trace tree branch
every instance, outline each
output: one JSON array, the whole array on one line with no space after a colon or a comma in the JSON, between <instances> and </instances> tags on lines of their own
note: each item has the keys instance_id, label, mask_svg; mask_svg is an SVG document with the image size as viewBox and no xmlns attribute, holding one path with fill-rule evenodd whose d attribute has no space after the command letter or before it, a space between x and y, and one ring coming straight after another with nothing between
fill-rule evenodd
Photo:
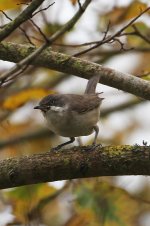
<instances>
[{"instance_id":1,"label":"tree branch","mask_svg":"<svg viewBox=\"0 0 150 226\"><path fill-rule=\"evenodd\" d=\"M134 48L125 49L127 50L125 51L118 49L102 49L102 48L89 53L88 56L93 56L97 55L101 56L110 57L115 56L113 55L126 54L127 52L131 52L144 53L148 53L150 52L150 48L138 47Z\"/></svg>"},{"instance_id":2,"label":"tree branch","mask_svg":"<svg viewBox=\"0 0 150 226\"><path fill-rule=\"evenodd\" d=\"M138 15L131 20L124 26L118 31L116 32L112 35L107 35L109 30L109 25L111 24L108 24L108 26L105 32L104 31L104 36L98 43L91 47L89 47L89 48L75 54L72 56L76 56L76 57L80 55L84 54L102 45L108 43L106 44L111 43L117 41L119 42L121 46L121 50L126 50L123 47L124 44L118 39L118 38L122 36L122 32L132 25L135 21L145 13L149 11L150 9L150 7L147 8ZM145 40L144 37L140 36L141 37Z\"/></svg>"},{"instance_id":3,"label":"tree branch","mask_svg":"<svg viewBox=\"0 0 150 226\"><path fill-rule=\"evenodd\" d=\"M4 140L0 140L0 151L2 151L5 147L14 145L25 142L30 142L32 140L45 138L49 138L53 136L54 135L50 130L46 129L40 129L42 130L38 130L30 132L28 130L28 133L23 134L13 137L9 137L9 139Z\"/></svg>"},{"instance_id":4,"label":"tree branch","mask_svg":"<svg viewBox=\"0 0 150 226\"><path fill-rule=\"evenodd\" d=\"M48 48L36 57L35 62L31 62L36 66L40 66L48 68L65 73L73 74L80 77L89 79L94 74L100 74L100 83L119 89L123 91L128 92L137 96L145 99L150 100L150 82L146 81L142 79L129 74L120 72L110 68L94 63L78 58L72 57L68 55L52 51ZM0 59L9 61L14 62L18 62L23 59L30 54L35 51L36 48L30 45L23 45L11 43L7 43L3 42L4 43L0 43Z\"/></svg>"},{"instance_id":5,"label":"tree branch","mask_svg":"<svg viewBox=\"0 0 150 226\"><path fill-rule=\"evenodd\" d=\"M125 146L113 146L101 147L99 146L93 149L92 146L92 151L86 150L91 148L91 146L85 147L74 147L70 149L64 149L60 151L55 152L53 151L42 154L38 154L30 156L26 156L19 158L9 158L0 161L0 187L1 189L30 184L36 183L57 181L58 180L66 180L70 179L103 176L130 175L150 175L150 146L131 146L127 145Z\"/></svg>"},{"instance_id":6,"label":"tree branch","mask_svg":"<svg viewBox=\"0 0 150 226\"><path fill-rule=\"evenodd\" d=\"M8 71L2 74L1 79L1 83L4 83L8 78L10 81L10 77L12 78L17 75L15 73L19 74L26 69L31 62L33 62L38 56L39 55L49 46L56 40L66 32L70 30L77 22L83 14L86 9L90 3L92 1L90 0L85 0L85 1L82 6L82 9L79 8L79 9L71 19L63 26L56 32L50 37L45 40L46 42L38 48L33 49L35 50L34 52L30 52L30 55L28 55L24 58ZM19 69L21 72L17 73Z\"/></svg>"},{"instance_id":7,"label":"tree branch","mask_svg":"<svg viewBox=\"0 0 150 226\"><path fill-rule=\"evenodd\" d=\"M128 109L130 109L135 106L142 103L145 103L146 101L142 99L143 100L135 99L131 99L131 100L124 102L118 105L112 106L108 108L102 110L101 113L101 118L104 117L108 116L110 114L118 111L122 111Z\"/></svg>"},{"instance_id":8,"label":"tree branch","mask_svg":"<svg viewBox=\"0 0 150 226\"><path fill-rule=\"evenodd\" d=\"M18 17L9 23L5 26L4 27L4 28L0 30L0 41L4 40L5 38L9 36L10 32L11 33L23 23L32 17L32 13L41 5L44 0L33 0L29 6L22 12L21 13Z\"/></svg>"}]
</instances>

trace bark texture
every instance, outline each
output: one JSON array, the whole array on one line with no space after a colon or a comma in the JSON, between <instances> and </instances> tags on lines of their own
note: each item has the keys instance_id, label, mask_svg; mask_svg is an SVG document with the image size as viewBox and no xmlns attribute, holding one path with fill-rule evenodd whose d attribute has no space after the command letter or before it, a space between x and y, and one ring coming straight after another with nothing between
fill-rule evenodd
<instances>
[{"instance_id":1,"label":"bark texture","mask_svg":"<svg viewBox=\"0 0 150 226\"><path fill-rule=\"evenodd\" d=\"M51 48L48 48L40 54L36 59L31 61L31 64L48 68L58 71L66 73L71 74L84 78L88 79L95 74L100 74L100 83L128 92L137 96L145 99L150 100L150 82L141 79L129 74L120 72L91 62L64 54L52 51L51 52ZM4 43L0 43L0 59L9 61L14 62L18 62L23 59L36 50L36 48L30 45L24 45L2 42Z\"/></svg>"},{"instance_id":2,"label":"bark texture","mask_svg":"<svg viewBox=\"0 0 150 226\"><path fill-rule=\"evenodd\" d=\"M103 147L99 146L94 148L92 146L80 147L74 147L70 149L63 149L57 152L53 151L42 154L38 154L30 156L24 156L20 158L10 158L0 161L0 187L1 189L14 187L18 186L31 184L45 182L50 182L60 180L66 180L70 179L103 176L131 175L150 175L150 146L137 146L139 145L132 146L127 145L123 146L111 146Z\"/></svg>"}]
</instances>

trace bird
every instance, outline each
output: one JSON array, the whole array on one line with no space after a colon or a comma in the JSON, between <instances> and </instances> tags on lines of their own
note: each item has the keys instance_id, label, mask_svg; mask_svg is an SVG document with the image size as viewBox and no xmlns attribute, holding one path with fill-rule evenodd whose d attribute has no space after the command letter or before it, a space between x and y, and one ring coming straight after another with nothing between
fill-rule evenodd
<instances>
[{"instance_id":1,"label":"bird","mask_svg":"<svg viewBox=\"0 0 150 226\"><path fill-rule=\"evenodd\" d=\"M87 136L95 132L95 136L93 141L93 145L95 145L99 131L99 127L96 125L99 120L100 116L100 108L102 101L105 98L100 97L100 93L95 93L96 87L100 79L99 75L95 75L90 78L87 84L84 94L78 95L80 94L51 94L43 98L39 103L39 105L35 106L34 109L40 109L46 121L48 128L53 132L61 136L70 138L70 140L64 143L60 144L53 149L58 150L64 146L72 143L75 141L75 137Z\"/></svg>"}]
</instances>

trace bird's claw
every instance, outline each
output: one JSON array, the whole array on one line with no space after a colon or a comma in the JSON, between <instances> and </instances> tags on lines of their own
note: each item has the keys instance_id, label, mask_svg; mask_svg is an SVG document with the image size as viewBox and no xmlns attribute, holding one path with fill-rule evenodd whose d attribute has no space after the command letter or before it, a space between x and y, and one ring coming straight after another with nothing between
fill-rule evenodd
<instances>
[{"instance_id":1,"label":"bird's claw","mask_svg":"<svg viewBox=\"0 0 150 226\"><path fill-rule=\"evenodd\" d=\"M54 147L49 150L49 152L55 152L60 151L61 147L59 144L58 146Z\"/></svg>"},{"instance_id":2,"label":"bird's claw","mask_svg":"<svg viewBox=\"0 0 150 226\"><path fill-rule=\"evenodd\" d=\"M102 144L92 144L92 145L84 147L83 151L93 151L95 148L102 147Z\"/></svg>"}]
</instances>

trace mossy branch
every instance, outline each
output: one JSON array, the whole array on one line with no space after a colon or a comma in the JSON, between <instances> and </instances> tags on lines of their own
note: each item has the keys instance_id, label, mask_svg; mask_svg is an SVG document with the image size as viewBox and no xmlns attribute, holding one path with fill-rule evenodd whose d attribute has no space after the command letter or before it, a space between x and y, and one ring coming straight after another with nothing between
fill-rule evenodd
<instances>
[{"instance_id":1,"label":"mossy branch","mask_svg":"<svg viewBox=\"0 0 150 226\"><path fill-rule=\"evenodd\" d=\"M12 21L5 26L0 31L0 41L4 40L7 37L17 28L23 23L29 19L30 18L32 18L32 15L35 10L41 5L44 0L33 0L29 6L22 12L21 13L21 14Z\"/></svg>"},{"instance_id":2,"label":"mossy branch","mask_svg":"<svg viewBox=\"0 0 150 226\"><path fill-rule=\"evenodd\" d=\"M64 54L52 51L51 52L51 48L48 48L40 54L36 58L32 64L39 67L40 66L48 68L65 73L72 74L80 77L89 79L94 74L100 74L100 83L128 92L137 96L145 99L150 100L150 82L141 79L129 74L120 72L110 68L78 58L74 57ZM36 48L30 45L24 45L2 42L4 43L0 43L0 59L9 61L14 62L19 62L26 57L36 50Z\"/></svg>"},{"instance_id":3,"label":"mossy branch","mask_svg":"<svg viewBox=\"0 0 150 226\"><path fill-rule=\"evenodd\" d=\"M60 180L66 180L78 178L83 178L103 176L131 175L150 175L150 146L139 146L137 145L133 146L126 145L122 146L111 146L103 147L99 146L94 148L92 146L80 147L75 147L68 149L55 152L53 151L42 154L37 154L29 156L25 156L18 158L9 158L0 161L0 188L2 189L31 184L45 182L50 182Z\"/></svg>"}]
</instances>

